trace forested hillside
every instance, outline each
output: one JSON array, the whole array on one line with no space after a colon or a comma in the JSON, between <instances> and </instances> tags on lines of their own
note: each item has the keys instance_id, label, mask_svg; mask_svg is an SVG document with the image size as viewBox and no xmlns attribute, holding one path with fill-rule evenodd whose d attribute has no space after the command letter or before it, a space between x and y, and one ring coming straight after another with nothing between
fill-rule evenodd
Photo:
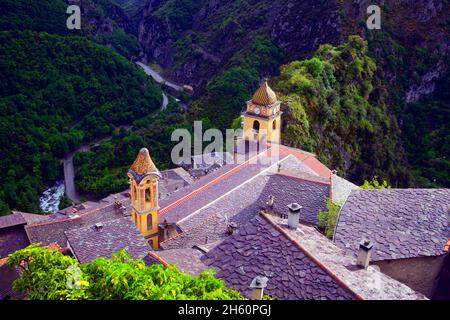
<instances>
[{"instance_id":1,"label":"forested hillside","mask_svg":"<svg viewBox=\"0 0 450 320\"><path fill-rule=\"evenodd\" d=\"M368 42L368 50L364 54L373 60L377 70L363 83L354 83L357 88L370 84L374 87L370 97L360 102L363 106L369 102L370 108L363 107L361 113L378 112L377 119L363 117L366 127L375 134L360 138L347 127L335 128L326 134L337 136L329 141L319 141L323 136L290 136L288 143L295 145L311 138L309 146L330 144L321 156L330 165L338 168L356 183L362 183L366 175L377 175L390 181L395 186L426 186L430 187L449 186L448 174L450 170L448 136L441 124L448 120L449 101L438 94L448 81L450 26L448 22L450 7L448 0L399 1L388 0L381 3L381 30L370 30L366 27L367 7L373 3L368 0L296 1L292 0L258 1L236 0L223 1L163 0L148 0L138 30L138 39L148 61L157 63L163 67L166 75L181 83L192 84L195 90L194 102L190 109L193 118L207 118L208 123L223 129L230 125L230 120L245 107L243 101L249 98L263 77L278 76L278 68L273 66L311 58L322 44L340 45L344 43L349 35L359 35ZM351 100L356 105L353 94L334 86L337 100ZM343 61L340 70L353 77L346 63L352 59ZM362 156L361 152L369 146L373 148L371 157ZM336 159L344 147L353 152L343 152L344 159ZM307 117L313 118L318 116L306 109ZM320 99L325 95L319 92L314 99ZM317 133L326 128L314 128ZM337 137L343 140L333 146L336 141ZM387 148L380 147L386 142ZM326 101L324 108L331 103ZM343 146L344 140L348 147Z\"/></svg>"},{"instance_id":2,"label":"forested hillside","mask_svg":"<svg viewBox=\"0 0 450 320\"><path fill-rule=\"evenodd\" d=\"M273 80L274 86L285 106L284 120L285 124L282 139L284 143L316 153L322 161L352 181L368 180L375 175L394 182L399 185L405 185L409 183L399 139L399 131L395 118L391 116L386 102L388 97L386 85L377 76L378 69L375 61L368 56L367 42L357 36L351 36L346 43L338 47L327 45L321 46L311 59L293 62L281 68L281 75Z\"/></svg>"},{"instance_id":3,"label":"forested hillside","mask_svg":"<svg viewBox=\"0 0 450 320\"><path fill-rule=\"evenodd\" d=\"M0 32L0 156L0 169L4 173L0 178L0 204L2 214L14 209L38 212L37 198L44 186L62 175L59 160L67 152L81 143L111 132L115 126L130 124L135 120L148 115L159 108L161 103L161 92L149 78L132 63L112 50L94 43L82 37L63 36L28 31Z\"/></svg>"},{"instance_id":4,"label":"forested hillside","mask_svg":"<svg viewBox=\"0 0 450 320\"><path fill-rule=\"evenodd\" d=\"M87 152L80 152L75 157L74 162L77 169L76 184L79 191L92 197L101 198L113 193L120 192L128 188L128 179L126 174L131 164L135 159L137 152L144 146L148 147L151 151L152 158L159 170L164 170L174 166L171 160L171 151L176 142L171 142L171 135L174 129L179 128L184 128L191 129L191 122L187 119L177 103L171 99L170 103L165 110L148 116L135 121L132 131L128 131L122 130L113 136L111 140L102 142L99 147L94 148Z\"/></svg>"},{"instance_id":5,"label":"forested hillside","mask_svg":"<svg viewBox=\"0 0 450 320\"><path fill-rule=\"evenodd\" d=\"M136 36L131 33L133 27L131 22L121 8L112 1L108 0L2 0L0 4L0 31L17 30L29 30L52 33L53 34L85 36L96 42L112 47L121 54L129 58L136 58L140 53L140 49ZM75 4L80 6L81 10L81 30L69 30L66 25L66 21L69 16L66 12L67 8L71 4Z\"/></svg>"}]
</instances>

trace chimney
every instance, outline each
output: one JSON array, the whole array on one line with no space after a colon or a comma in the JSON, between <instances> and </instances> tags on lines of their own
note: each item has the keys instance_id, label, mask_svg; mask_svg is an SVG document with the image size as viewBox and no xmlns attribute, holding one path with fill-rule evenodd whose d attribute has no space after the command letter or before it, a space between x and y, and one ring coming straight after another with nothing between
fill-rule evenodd
<instances>
[{"instance_id":1,"label":"chimney","mask_svg":"<svg viewBox=\"0 0 450 320\"><path fill-rule=\"evenodd\" d=\"M252 291L252 299L255 300L262 300L264 293L264 289L267 285L268 278L267 277L257 276L252 281L249 287Z\"/></svg>"},{"instance_id":2,"label":"chimney","mask_svg":"<svg viewBox=\"0 0 450 320\"><path fill-rule=\"evenodd\" d=\"M228 235L232 235L237 228L237 224L234 222L230 222L227 226L227 233Z\"/></svg>"},{"instance_id":3,"label":"chimney","mask_svg":"<svg viewBox=\"0 0 450 320\"><path fill-rule=\"evenodd\" d=\"M300 211L302 208L302 206L297 203L293 203L288 205L289 210L288 219L288 224L289 228L293 229L297 229L297 228L299 224L299 215Z\"/></svg>"},{"instance_id":4,"label":"chimney","mask_svg":"<svg viewBox=\"0 0 450 320\"><path fill-rule=\"evenodd\" d=\"M268 200L266 203L268 206L268 207L272 208L274 204L274 197L273 195L269 195Z\"/></svg>"},{"instance_id":5,"label":"chimney","mask_svg":"<svg viewBox=\"0 0 450 320\"><path fill-rule=\"evenodd\" d=\"M373 245L368 239L364 239L366 240L361 241L359 247L357 259L357 265L365 269L368 267L370 262Z\"/></svg>"},{"instance_id":6,"label":"chimney","mask_svg":"<svg viewBox=\"0 0 450 320\"><path fill-rule=\"evenodd\" d=\"M101 223L96 223L94 226L95 230L99 231L103 228L103 224Z\"/></svg>"},{"instance_id":7,"label":"chimney","mask_svg":"<svg viewBox=\"0 0 450 320\"><path fill-rule=\"evenodd\" d=\"M69 214L69 218L73 219L78 217L79 216L78 213L78 209L76 207L72 207Z\"/></svg>"}]
</instances>

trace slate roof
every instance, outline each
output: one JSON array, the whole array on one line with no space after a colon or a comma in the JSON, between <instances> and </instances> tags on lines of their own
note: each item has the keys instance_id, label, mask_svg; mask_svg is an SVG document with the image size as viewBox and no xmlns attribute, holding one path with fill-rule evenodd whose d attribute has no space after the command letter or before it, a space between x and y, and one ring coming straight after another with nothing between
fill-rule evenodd
<instances>
[{"instance_id":1,"label":"slate roof","mask_svg":"<svg viewBox=\"0 0 450 320\"><path fill-rule=\"evenodd\" d=\"M19 299L23 298L23 294L16 292L12 289L12 284L20 275L20 268L9 267L5 262L4 264L0 259L0 300L9 299Z\"/></svg>"},{"instance_id":2,"label":"slate roof","mask_svg":"<svg viewBox=\"0 0 450 320\"><path fill-rule=\"evenodd\" d=\"M81 263L87 263L99 257L110 258L114 252L125 249L133 259L144 258L151 249L142 235L136 227L130 217L125 217L102 223L103 227L97 230L94 225L84 227L65 231L65 235L72 251L77 259Z\"/></svg>"},{"instance_id":3,"label":"slate roof","mask_svg":"<svg viewBox=\"0 0 450 320\"><path fill-rule=\"evenodd\" d=\"M359 242L364 238L370 239L374 244L371 260L375 261L428 256L438 256L444 254L443 248L450 237L449 217L450 203L450 189L383 189L381 190L354 190L350 195L341 210L335 231L334 240L337 246L356 256Z\"/></svg>"},{"instance_id":4,"label":"slate roof","mask_svg":"<svg viewBox=\"0 0 450 320\"><path fill-rule=\"evenodd\" d=\"M0 230L0 258L6 257L10 254L29 245L30 243L26 233L22 225L12 226L14 227L5 228Z\"/></svg>"},{"instance_id":5,"label":"slate roof","mask_svg":"<svg viewBox=\"0 0 450 320\"><path fill-rule=\"evenodd\" d=\"M24 228L28 224L35 223L48 220L48 217L43 215L25 213L16 211L13 211L13 213L9 215L0 217L0 258L6 257L7 255L25 247L30 244L28 237Z\"/></svg>"},{"instance_id":6,"label":"slate roof","mask_svg":"<svg viewBox=\"0 0 450 320\"><path fill-rule=\"evenodd\" d=\"M65 248L67 241L64 232L71 229L81 228L86 226L90 226L99 222L104 222L124 217L124 215L121 210L117 209L114 203L108 203L106 204L101 202L96 205L94 209L86 211L78 211L79 216L72 217L64 216L41 223L29 225L26 226L25 229L31 242L34 243L40 242L44 245L50 245L56 243ZM122 204L127 208L125 215L130 215L131 213L130 198L121 199Z\"/></svg>"},{"instance_id":7,"label":"slate roof","mask_svg":"<svg viewBox=\"0 0 450 320\"><path fill-rule=\"evenodd\" d=\"M313 154L300 150L287 147L280 145L275 147L271 147L266 151L260 153L244 163L240 164L229 164L208 175L166 198L161 200L159 204L161 208L160 213L161 219L167 219L168 222L178 222L184 219L192 213L200 209L219 197L258 175L263 171L273 166L287 158L296 159L295 165L288 166L282 166L282 170L288 171L293 170L292 174L297 175L301 173L310 177L315 176L316 180L321 179L321 182L330 182L331 171L325 166L317 160ZM278 149L279 154L270 154ZM251 161L257 159L259 161Z\"/></svg>"},{"instance_id":8,"label":"slate roof","mask_svg":"<svg viewBox=\"0 0 450 320\"><path fill-rule=\"evenodd\" d=\"M186 272L192 276L198 276L202 272L207 269L207 266L200 260L202 255L204 254L201 250L194 248L180 248L182 249L163 250L155 252L156 255L166 263L176 265L180 271Z\"/></svg>"},{"instance_id":9,"label":"slate roof","mask_svg":"<svg viewBox=\"0 0 450 320\"><path fill-rule=\"evenodd\" d=\"M208 252L202 260L207 266L214 267L217 271L217 276L225 281L229 287L238 290L246 296L251 297L250 283L257 276L266 276L269 280L264 293L279 299L333 299L355 299L356 295L342 286L329 274L319 266L289 240L267 222L264 218L257 216L251 222L239 228L236 234L226 239L220 244Z\"/></svg>"},{"instance_id":10,"label":"slate roof","mask_svg":"<svg viewBox=\"0 0 450 320\"><path fill-rule=\"evenodd\" d=\"M177 248L203 244L222 239L226 236L225 232L226 226L224 215L226 215L229 220L241 225L251 219L261 208L265 208L269 195L275 196L273 212L288 214L287 204L296 202L303 206L300 216L302 221L313 224L317 223L317 214L319 210L325 209L325 199L329 196L330 186L321 182L306 180L295 177L286 176L277 172L278 165L276 163L264 172L260 172L257 176L253 176L252 179L240 184L236 189L226 194L221 190L227 190L223 186L219 188L219 193L213 200L206 203L195 212L189 211L190 215L177 223L184 232L174 238L161 243L162 248ZM281 160L282 165L285 170L297 166L298 161L295 157L289 156Z\"/></svg>"},{"instance_id":11,"label":"slate roof","mask_svg":"<svg viewBox=\"0 0 450 320\"><path fill-rule=\"evenodd\" d=\"M346 253L335 245L314 227L301 224L296 230L290 229L287 225L287 220L273 215L265 215L268 221L277 229L290 239L305 252L315 259L320 264L341 281L360 297L364 299L378 300L421 299L427 299L424 295L393 279L381 272L377 266L369 266L368 269L363 269L356 266L356 260L353 256Z\"/></svg>"},{"instance_id":12,"label":"slate roof","mask_svg":"<svg viewBox=\"0 0 450 320\"><path fill-rule=\"evenodd\" d=\"M285 219L269 214L261 214L255 216L237 229L234 234L218 241L190 248L161 250L153 253L161 259L155 263L175 264L182 270L194 275L208 268L216 269L218 277L224 280L228 286L241 292L248 297L251 297L250 282L257 276L266 276L269 280L264 293L279 299L387 299L427 299L423 295L414 291L405 285L385 275L371 265L367 270L356 267L356 259L342 251L313 227L304 225L294 230L288 228Z\"/></svg>"},{"instance_id":13,"label":"slate roof","mask_svg":"<svg viewBox=\"0 0 450 320\"><path fill-rule=\"evenodd\" d=\"M6 228L19 225L25 225L27 222L21 214L11 214L9 215L8 215L0 217L0 229Z\"/></svg>"}]
</instances>

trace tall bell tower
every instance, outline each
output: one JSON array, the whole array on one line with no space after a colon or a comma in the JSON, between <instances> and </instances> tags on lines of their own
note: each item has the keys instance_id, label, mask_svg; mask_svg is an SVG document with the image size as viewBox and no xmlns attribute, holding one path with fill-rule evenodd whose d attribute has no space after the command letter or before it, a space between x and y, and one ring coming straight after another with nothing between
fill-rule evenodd
<instances>
[{"instance_id":1,"label":"tall bell tower","mask_svg":"<svg viewBox=\"0 0 450 320\"><path fill-rule=\"evenodd\" d=\"M159 247L158 230L158 214L159 210L158 201L158 184L161 177L160 173L151 159L147 148L142 148L138 154L127 174L130 179L131 191L132 218L137 227L155 251Z\"/></svg>"},{"instance_id":2,"label":"tall bell tower","mask_svg":"<svg viewBox=\"0 0 450 320\"><path fill-rule=\"evenodd\" d=\"M254 94L251 100L247 102L247 107L246 112L243 113L244 119L244 136L245 140L259 142L263 134L267 136L267 142L279 144L280 143L281 121L281 114L280 107L281 103L278 99L274 91L268 85L267 81L265 81Z\"/></svg>"}]
</instances>

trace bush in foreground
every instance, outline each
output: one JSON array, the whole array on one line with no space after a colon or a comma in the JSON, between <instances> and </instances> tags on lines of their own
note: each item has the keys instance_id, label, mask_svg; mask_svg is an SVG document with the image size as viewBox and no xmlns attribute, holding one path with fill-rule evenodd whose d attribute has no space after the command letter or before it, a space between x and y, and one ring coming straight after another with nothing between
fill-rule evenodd
<instances>
[{"instance_id":1,"label":"bush in foreground","mask_svg":"<svg viewBox=\"0 0 450 320\"><path fill-rule=\"evenodd\" d=\"M27 294L30 299L53 300L165 300L173 299L199 300L239 300L243 299L239 292L226 288L223 281L215 278L213 270L206 271L196 277L192 277L188 274L180 271L174 266L152 265L148 268L141 259L133 260L124 250L114 254L112 259L99 258L87 264L79 264L76 259L64 255L57 250L52 250L33 244L25 248L17 251L9 256L8 265L21 268L23 272L19 278L14 282L14 289Z\"/></svg>"}]
</instances>

